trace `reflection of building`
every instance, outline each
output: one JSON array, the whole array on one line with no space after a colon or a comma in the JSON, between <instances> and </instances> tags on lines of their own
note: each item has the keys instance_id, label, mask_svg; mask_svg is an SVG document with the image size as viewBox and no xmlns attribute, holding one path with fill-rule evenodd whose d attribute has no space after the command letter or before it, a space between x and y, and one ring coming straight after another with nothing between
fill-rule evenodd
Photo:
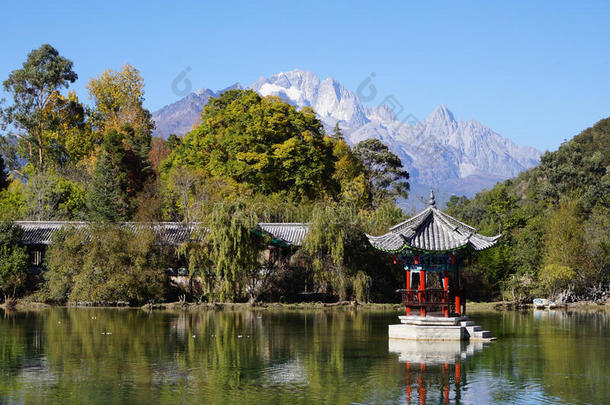
<instances>
[{"instance_id":1,"label":"reflection of building","mask_svg":"<svg viewBox=\"0 0 610 405\"><path fill-rule=\"evenodd\" d=\"M454 402L459 403L461 392L462 381L465 377L465 371L462 367L462 361L482 350L488 343L478 342L446 341L430 341L424 342L420 341L397 339L389 339L389 352L398 354L400 363L406 363L406 385L405 394L406 403L410 405L415 398L419 404L426 404L426 400L431 400L435 403L449 403L452 395Z\"/></svg>"},{"instance_id":2,"label":"reflection of building","mask_svg":"<svg viewBox=\"0 0 610 405\"><path fill-rule=\"evenodd\" d=\"M478 341L469 342L457 341L422 341L398 339L389 339L389 351L399 355L399 361L407 363L424 363L427 365L433 365L454 364L469 357L482 350L489 343Z\"/></svg>"},{"instance_id":3,"label":"reflection of building","mask_svg":"<svg viewBox=\"0 0 610 405\"><path fill-rule=\"evenodd\" d=\"M489 338L491 333L482 330L464 317L466 305L460 283L459 270L464 263L469 261L473 252L483 250L494 246L502 236L488 237L478 234L475 229L455 219L436 208L434 195L431 191L428 208L411 218L391 228L389 232L380 236L368 236L370 243L377 249L394 254L394 262L403 264L406 271L406 288L397 291L401 293L407 316L401 317L401 325L390 325L390 337L410 339L457 340L472 338Z\"/></svg>"}]
</instances>

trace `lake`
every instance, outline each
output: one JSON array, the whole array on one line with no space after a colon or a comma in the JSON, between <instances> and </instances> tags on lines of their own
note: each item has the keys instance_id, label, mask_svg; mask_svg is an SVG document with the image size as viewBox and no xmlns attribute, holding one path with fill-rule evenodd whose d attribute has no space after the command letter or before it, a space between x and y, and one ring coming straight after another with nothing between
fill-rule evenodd
<instances>
[{"instance_id":1,"label":"lake","mask_svg":"<svg viewBox=\"0 0 610 405\"><path fill-rule=\"evenodd\" d=\"M164 404L331 404L460 403L465 404L610 403L610 316L604 313L530 311L471 314L471 318L499 339L488 344L425 344L410 342L387 342L387 324L397 323L396 312L377 312L359 309L323 311L210 311L195 313L148 312L138 309L100 309L54 308L40 312L0 314L0 403L115 404L125 403Z\"/></svg>"}]
</instances>

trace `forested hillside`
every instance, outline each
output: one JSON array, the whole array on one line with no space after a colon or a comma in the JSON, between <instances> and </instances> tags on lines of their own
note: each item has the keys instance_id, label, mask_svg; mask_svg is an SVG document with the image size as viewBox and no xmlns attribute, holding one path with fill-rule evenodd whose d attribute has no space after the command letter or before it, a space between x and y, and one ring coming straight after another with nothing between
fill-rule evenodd
<instances>
[{"instance_id":1,"label":"forested hillside","mask_svg":"<svg viewBox=\"0 0 610 405\"><path fill-rule=\"evenodd\" d=\"M471 200L454 196L448 204L448 213L477 227L484 234L504 233L503 243L499 247L480 253L477 265L468 269L471 282L480 286L481 295L489 299L490 294L504 292L511 299L528 299L537 294L547 294L570 300L581 298L600 299L606 294L610 271L610 118L600 121L562 145L557 151L544 153L539 166L522 173L516 178L497 184L493 189L479 193Z\"/></svg>"}]
</instances>

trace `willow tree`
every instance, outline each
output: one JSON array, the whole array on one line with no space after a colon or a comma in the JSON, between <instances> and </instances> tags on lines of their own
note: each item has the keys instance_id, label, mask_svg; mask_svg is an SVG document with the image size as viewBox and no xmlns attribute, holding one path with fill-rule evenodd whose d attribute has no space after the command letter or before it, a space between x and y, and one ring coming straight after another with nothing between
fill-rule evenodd
<instances>
[{"instance_id":1,"label":"willow tree","mask_svg":"<svg viewBox=\"0 0 610 405\"><path fill-rule=\"evenodd\" d=\"M342 300L346 300L352 295L353 285L353 277L357 271L351 255L355 247L361 244L363 233L357 213L352 206L333 204L319 204L314 208L304 248L311 258L311 264L315 281L322 293L337 295ZM365 274L361 274L359 278L366 281Z\"/></svg>"},{"instance_id":2,"label":"willow tree","mask_svg":"<svg viewBox=\"0 0 610 405\"><path fill-rule=\"evenodd\" d=\"M319 203L313 209L309 224L309 231L304 244L304 252L309 259L315 283L319 292L337 296L340 300L353 299L362 302L367 302L376 295L387 300L388 294L392 294L402 276L402 272L396 266L392 267L390 260L379 256L366 239L366 233L378 234L387 232L388 227L404 219L404 214L400 208L388 202L373 211L359 210L352 204Z\"/></svg>"},{"instance_id":3,"label":"willow tree","mask_svg":"<svg viewBox=\"0 0 610 405\"><path fill-rule=\"evenodd\" d=\"M219 202L213 208L207 220L209 231L206 243L210 246L209 253L209 258L212 265L211 270L216 280L217 290L215 296L224 301L237 299L242 293L246 293L251 303L255 301L264 288L267 277L261 258L263 250L267 247L265 238L260 232L256 232L258 225L258 218L254 211L241 202Z\"/></svg>"}]
</instances>

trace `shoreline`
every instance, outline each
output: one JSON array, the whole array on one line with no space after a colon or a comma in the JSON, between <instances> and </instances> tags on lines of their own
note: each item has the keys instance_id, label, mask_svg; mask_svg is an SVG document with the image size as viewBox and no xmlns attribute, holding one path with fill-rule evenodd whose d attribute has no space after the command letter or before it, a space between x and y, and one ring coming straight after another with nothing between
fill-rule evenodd
<instances>
[{"instance_id":1,"label":"shoreline","mask_svg":"<svg viewBox=\"0 0 610 405\"><path fill-rule=\"evenodd\" d=\"M4 303L0 304L0 308L6 311L24 312L35 311L42 311L54 308L136 309L169 312L181 311L186 312L209 311L241 311L245 310L264 311L303 310L351 310L382 311L400 311L404 308L401 303L360 303L353 301L343 301L332 303L312 302L290 303L258 303L254 304L244 303L188 303L176 302L147 304L140 306L130 306L123 303L108 305L104 305L97 303L88 304L83 303L49 304L26 299L18 299L15 306L7 309ZM475 313L513 311L529 311L534 309L532 304L516 306L514 302L502 301L494 301L492 302L468 302L466 314ZM563 308L554 309L558 311L567 310L588 312L589 311L610 311L610 302L601 304L589 301L582 301L568 304Z\"/></svg>"}]
</instances>

